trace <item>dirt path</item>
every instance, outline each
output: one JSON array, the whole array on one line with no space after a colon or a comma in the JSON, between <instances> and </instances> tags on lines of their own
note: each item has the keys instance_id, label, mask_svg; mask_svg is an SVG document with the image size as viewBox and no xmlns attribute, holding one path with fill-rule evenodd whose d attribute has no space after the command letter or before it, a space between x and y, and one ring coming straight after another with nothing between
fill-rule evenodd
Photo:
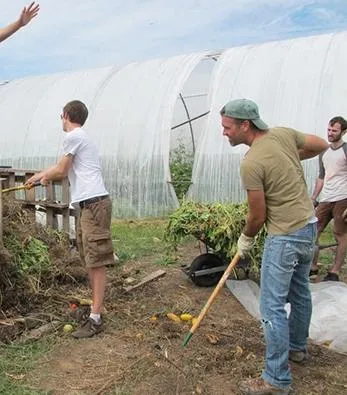
<instances>
[{"instance_id":1,"label":"dirt path","mask_svg":"<svg viewBox=\"0 0 347 395\"><path fill-rule=\"evenodd\" d=\"M68 336L60 337L54 351L40 360L40 369L30 373L27 379L32 387L47 390L51 394L84 395L112 394L123 395L163 394L167 395L204 394L237 394L237 383L244 378L256 376L262 370L264 345L260 325L242 307L225 287L197 332L184 350L181 345L185 335L189 329L189 324L172 322L164 314L169 311L179 313L187 311L197 315L212 290L196 287L189 281L178 267L166 267L167 275L161 279L129 294L121 293L119 285L120 273L124 277L141 277L159 267L144 261L127 264L123 269L110 273L109 289L106 306L105 331L95 338L78 341ZM347 393L347 357L334 353L323 347L310 345L310 359L303 365L291 365L294 376L294 393L298 395L320 394L341 395ZM188 262L200 252L192 244L182 251ZM154 315L158 316L156 320L150 319Z\"/></svg>"}]
</instances>

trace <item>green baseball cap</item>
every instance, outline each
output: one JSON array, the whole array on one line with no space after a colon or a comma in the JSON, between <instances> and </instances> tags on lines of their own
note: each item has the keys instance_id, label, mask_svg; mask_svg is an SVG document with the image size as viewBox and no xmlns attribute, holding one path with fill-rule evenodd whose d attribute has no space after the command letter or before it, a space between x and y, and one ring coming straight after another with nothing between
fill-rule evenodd
<instances>
[{"instance_id":1,"label":"green baseball cap","mask_svg":"<svg viewBox=\"0 0 347 395\"><path fill-rule=\"evenodd\" d=\"M263 121L261 120L258 107L256 103L248 99L236 99L231 101L230 101L223 107L221 111L221 115L224 116L244 120L251 120L258 129L263 130L268 129L268 125Z\"/></svg>"}]
</instances>

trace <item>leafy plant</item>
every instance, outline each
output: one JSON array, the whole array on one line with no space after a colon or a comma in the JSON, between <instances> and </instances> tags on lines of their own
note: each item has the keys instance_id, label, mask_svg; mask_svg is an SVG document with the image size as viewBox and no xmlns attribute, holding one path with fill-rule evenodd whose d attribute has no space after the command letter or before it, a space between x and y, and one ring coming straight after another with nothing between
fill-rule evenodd
<instances>
[{"instance_id":1,"label":"leafy plant","mask_svg":"<svg viewBox=\"0 0 347 395\"><path fill-rule=\"evenodd\" d=\"M12 270L17 273L18 276L22 278L26 278L29 282L34 292L36 293L40 290L40 286L43 275L50 271L51 265L49 254L48 247L44 242L34 237L29 236L22 243L18 238L13 235L8 235L4 237L4 244L10 253L13 260Z\"/></svg>"},{"instance_id":2,"label":"leafy plant","mask_svg":"<svg viewBox=\"0 0 347 395\"><path fill-rule=\"evenodd\" d=\"M247 213L247 203L237 204L222 204L218 203L210 204L197 203L189 200L184 200L181 205L170 217L165 236L166 240L171 243L172 248L176 248L185 236L192 235L197 239L202 241L218 255L229 260L234 256L237 251L237 241L245 225L245 221ZM263 246L266 235L266 231L264 227L256 237L254 246L250 255L251 269L255 274L259 274Z\"/></svg>"},{"instance_id":3,"label":"leafy plant","mask_svg":"<svg viewBox=\"0 0 347 395\"><path fill-rule=\"evenodd\" d=\"M194 157L192 153L188 152L185 146L181 142L178 147L171 152L170 161L170 170L171 174L172 184L174 188L178 199L181 201L187 192L189 187L191 183L192 170Z\"/></svg>"}]
</instances>

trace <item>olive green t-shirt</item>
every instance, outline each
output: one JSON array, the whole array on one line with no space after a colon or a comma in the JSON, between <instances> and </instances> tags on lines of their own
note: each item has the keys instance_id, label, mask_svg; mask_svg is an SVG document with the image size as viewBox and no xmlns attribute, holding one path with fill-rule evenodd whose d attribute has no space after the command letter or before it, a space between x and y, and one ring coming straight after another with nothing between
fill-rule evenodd
<instances>
[{"instance_id":1,"label":"olive green t-shirt","mask_svg":"<svg viewBox=\"0 0 347 395\"><path fill-rule=\"evenodd\" d=\"M246 190L264 190L266 202L266 226L269 234L278 235L288 234L304 226L313 217L314 213L312 202L309 196L302 166L300 161L298 149L303 146L305 139L305 134L289 128L277 127L271 129L262 137L255 140L241 163L241 179Z\"/></svg>"}]
</instances>

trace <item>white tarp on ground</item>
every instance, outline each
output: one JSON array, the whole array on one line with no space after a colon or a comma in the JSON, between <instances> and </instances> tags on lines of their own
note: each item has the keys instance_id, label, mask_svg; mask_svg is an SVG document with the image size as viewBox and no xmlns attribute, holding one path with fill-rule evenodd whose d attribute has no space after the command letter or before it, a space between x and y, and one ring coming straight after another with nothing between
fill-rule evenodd
<instances>
[{"instance_id":1,"label":"white tarp on ground","mask_svg":"<svg viewBox=\"0 0 347 395\"><path fill-rule=\"evenodd\" d=\"M303 132L316 134L325 138L328 121L335 115L347 116L345 101L347 93L347 81L345 77L347 66L347 32L336 33L274 42L257 45L238 47L229 49L223 53L216 64L211 80L209 95L210 111L199 145L193 171L193 179L189 194L194 200L207 202L220 201L240 201L246 198L240 183L239 172L239 164L245 150L245 146L232 148L222 134L221 121L219 113L223 105L230 100L238 98L249 98L258 103L262 118L271 126L288 126ZM303 162L310 189L317 175L317 159Z\"/></svg>"},{"instance_id":2,"label":"white tarp on ground","mask_svg":"<svg viewBox=\"0 0 347 395\"><path fill-rule=\"evenodd\" d=\"M84 101L90 109L90 115L85 128L97 143L100 152L106 184L113 200L115 216L163 216L179 205L170 181L169 160L170 138L172 119L177 98L185 82L195 67L206 54L199 53L130 64L120 69L110 67L77 72L24 78L0 86L0 122L2 130L0 137L1 148L0 157L0 165L11 165L16 168L40 169L54 163L60 154L59 149L63 135L60 117L63 105L70 100L77 99Z\"/></svg>"},{"instance_id":3,"label":"white tarp on ground","mask_svg":"<svg viewBox=\"0 0 347 395\"><path fill-rule=\"evenodd\" d=\"M312 341L319 344L330 343L329 348L342 353L347 353L347 285L342 282L323 282L311 284L312 299L313 309L309 334ZM259 302L259 288L257 284L250 280L237 281L235 280L227 280L226 285L232 293L252 316L260 321Z\"/></svg>"}]
</instances>

